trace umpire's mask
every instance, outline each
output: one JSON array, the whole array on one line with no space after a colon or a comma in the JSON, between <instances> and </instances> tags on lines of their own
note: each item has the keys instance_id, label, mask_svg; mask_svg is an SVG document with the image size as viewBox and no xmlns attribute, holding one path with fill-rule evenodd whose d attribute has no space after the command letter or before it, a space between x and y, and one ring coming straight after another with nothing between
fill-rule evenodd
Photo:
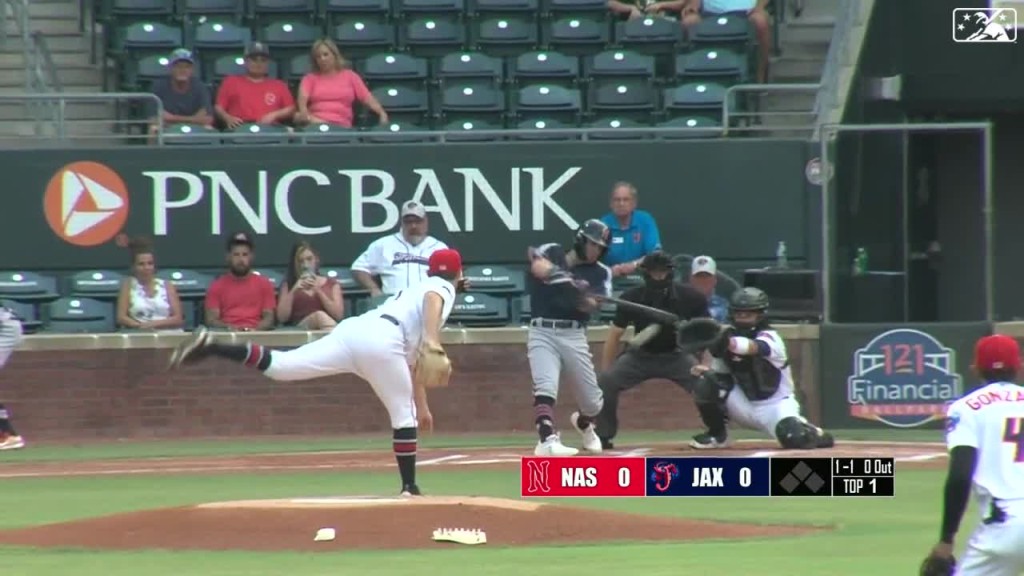
<instances>
[{"instance_id":1,"label":"umpire's mask","mask_svg":"<svg viewBox=\"0 0 1024 576\"><path fill-rule=\"evenodd\" d=\"M643 272L644 281L648 297L655 303L666 301L669 297L673 281L673 261L669 255L661 251L655 251L645 256L640 266Z\"/></svg>"}]
</instances>

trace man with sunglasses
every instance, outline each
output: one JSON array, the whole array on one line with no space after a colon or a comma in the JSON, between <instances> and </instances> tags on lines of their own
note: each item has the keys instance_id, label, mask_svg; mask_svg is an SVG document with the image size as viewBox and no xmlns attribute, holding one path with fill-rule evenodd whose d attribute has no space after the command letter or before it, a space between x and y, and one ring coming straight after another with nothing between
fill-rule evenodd
<instances>
[{"instance_id":1,"label":"man with sunglasses","mask_svg":"<svg viewBox=\"0 0 1024 576\"><path fill-rule=\"evenodd\" d=\"M287 84L269 74L271 60L269 50L266 45L260 42L253 42L245 53L244 62L246 73L226 77L217 91L215 110L218 117L227 129L232 130L245 123L263 124L268 125L290 122L295 110L295 102Z\"/></svg>"}]
</instances>

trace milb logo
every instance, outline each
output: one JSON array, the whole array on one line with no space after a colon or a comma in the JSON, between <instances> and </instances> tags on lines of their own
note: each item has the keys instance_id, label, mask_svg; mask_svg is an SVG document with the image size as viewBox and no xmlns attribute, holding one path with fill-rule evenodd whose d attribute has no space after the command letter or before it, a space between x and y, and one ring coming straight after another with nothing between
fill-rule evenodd
<instances>
[{"instance_id":1,"label":"milb logo","mask_svg":"<svg viewBox=\"0 0 1024 576\"><path fill-rule=\"evenodd\" d=\"M1011 7L993 7L991 8L954 8L952 16L952 39L958 43L1015 43L1017 39L1017 32L1018 22L1016 9Z\"/></svg>"}]
</instances>

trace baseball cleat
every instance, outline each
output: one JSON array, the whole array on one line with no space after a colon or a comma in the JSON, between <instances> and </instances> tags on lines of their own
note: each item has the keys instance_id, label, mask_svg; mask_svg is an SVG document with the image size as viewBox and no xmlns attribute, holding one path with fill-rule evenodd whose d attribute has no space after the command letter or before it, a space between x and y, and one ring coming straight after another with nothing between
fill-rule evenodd
<instances>
[{"instance_id":1,"label":"baseball cleat","mask_svg":"<svg viewBox=\"0 0 1024 576\"><path fill-rule=\"evenodd\" d=\"M549 436L543 441L537 444L534 451L534 455L539 456L574 456L578 454L578 449L566 446L562 443L557 433Z\"/></svg>"},{"instance_id":2,"label":"baseball cleat","mask_svg":"<svg viewBox=\"0 0 1024 576\"><path fill-rule=\"evenodd\" d=\"M727 447L729 444L727 436L723 435L719 437L714 436L706 432L697 435L689 442L689 446L696 449L715 449Z\"/></svg>"},{"instance_id":3,"label":"baseball cleat","mask_svg":"<svg viewBox=\"0 0 1024 576\"><path fill-rule=\"evenodd\" d=\"M582 446L585 451L596 454L602 452L603 448L603 443L596 433L596 426L591 422L585 429L581 429L578 425L578 419L580 416L580 412L572 412L570 419L573 426L582 436Z\"/></svg>"},{"instance_id":4,"label":"baseball cleat","mask_svg":"<svg viewBox=\"0 0 1024 576\"><path fill-rule=\"evenodd\" d=\"M817 441L816 448L825 449L834 447L835 443L834 438L832 434L821 429L816 427L818 432L818 436Z\"/></svg>"},{"instance_id":5,"label":"baseball cleat","mask_svg":"<svg viewBox=\"0 0 1024 576\"><path fill-rule=\"evenodd\" d=\"M400 494L402 496L421 496L422 494L420 489L416 484L404 485Z\"/></svg>"},{"instance_id":6,"label":"baseball cleat","mask_svg":"<svg viewBox=\"0 0 1024 576\"><path fill-rule=\"evenodd\" d=\"M21 436L13 435L15 436L3 436L0 440L0 450L11 450L24 448L25 442Z\"/></svg>"},{"instance_id":7,"label":"baseball cleat","mask_svg":"<svg viewBox=\"0 0 1024 576\"><path fill-rule=\"evenodd\" d=\"M169 361L168 370L176 370L189 361L190 357L197 356L197 352L201 351L210 341L210 337L208 329L201 325L196 327L190 337L179 344L174 350ZM199 358L190 358L194 360Z\"/></svg>"}]
</instances>

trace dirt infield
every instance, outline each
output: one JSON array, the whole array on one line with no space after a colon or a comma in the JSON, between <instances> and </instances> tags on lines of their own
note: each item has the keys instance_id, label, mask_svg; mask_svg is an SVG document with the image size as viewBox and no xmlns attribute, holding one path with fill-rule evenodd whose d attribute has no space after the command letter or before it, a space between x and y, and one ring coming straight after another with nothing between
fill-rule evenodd
<instances>
[{"instance_id":1,"label":"dirt infield","mask_svg":"<svg viewBox=\"0 0 1024 576\"><path fill-rule=\"evenodd\" d=\"M159 548L163 549L340 551L365 548L392 549L450 546L431 540L433 530L441 527L483 529L490 545L509 546L621 540L624 533L632 540L676 540L780 537L808 533L813 528L712 523L588 510L510 500L504 504L463 498L456 501L428 496L411 500L394 497L360 497L359 505L351 505L353 495L323 500L258 501L247 505L227 503L145 511L0 532L0 544L118 549ZM379 451L343 451L231 456L143 458L65 462L0 463L0 478L136 475L274 473L329 471L381 470L395 467L393 455ZM900 469L944 466L945 450L941 444L875 443L844 442L829 450L781 451L770 442L741 442L724 450L698 451L674 445L621 447L605 455L621 457L672 457L693 456L763 457L804 455L818 457L892 457L896 459L897 483ZM502 469L518 475L521 457L531 455L530 449L466 448L441 450L421 449L419 456L420 467L456 470ZM404 506L401 531L389 522L394 515L379 513L381 505ZM336 528L338 538L329 542L313 542L314 534L323 527Z\"/></svg>"}]
</instances>

